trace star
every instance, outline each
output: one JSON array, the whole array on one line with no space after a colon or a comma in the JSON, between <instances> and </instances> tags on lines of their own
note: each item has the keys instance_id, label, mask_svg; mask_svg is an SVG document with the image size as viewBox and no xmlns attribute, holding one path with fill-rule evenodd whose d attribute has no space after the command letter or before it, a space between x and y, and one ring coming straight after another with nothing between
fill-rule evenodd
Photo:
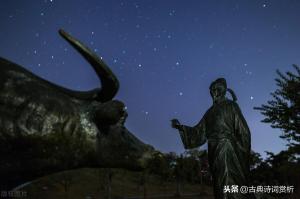
<instances>
[{"instance_id":1,"label":"star","mask_svg":"<svg viewBox=\"0 0 300 199\"><path fill-rule=\"evenodd\" d=\"M175 10L171 10L173 11L169 12L169 16L174 16L175 12Z\"/></svg>"},{"instance_id":2,"label":"star","mask_svg":"<svg viewBox=\"0 0 300 199\"><path fill-rule=\"evenodd\" d=\"M145 114L146 115L150 114L148 113L150 112L142 110L141 112Z\"/></svg>"},{"instance_id":3,"label":"star","mask_svg":"<svg viewBox=\"0 0 300 199\"><path fill-rule=\"evenodd\" d=\"M252 72L251 71L247 71L246 69L245 73L248 75L252 75Z\"/></svg>"}]
</instances>

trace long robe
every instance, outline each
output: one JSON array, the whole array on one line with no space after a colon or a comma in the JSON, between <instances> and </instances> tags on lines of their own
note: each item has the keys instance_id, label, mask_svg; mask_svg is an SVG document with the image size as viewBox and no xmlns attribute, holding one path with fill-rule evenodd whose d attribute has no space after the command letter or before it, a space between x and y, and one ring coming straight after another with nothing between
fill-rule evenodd
<instances>
[{"instance_id":1,"label":"long robe","mask_svg":"<svg viewBox=\"0 0 300 199\"><path fill-rule=\"evenodd\" d=\"M231 185L248 186L249 165L251 144L250 131L237 103L227 99L226 100L210 107L201 120L196 126L192 127L183 125L180 134L185 149L191 149L203 145L207 140L208 144L208 150L209 166L213 179L215 199L236 198L241 199L248 198L252 198L252 196L238 193L223 193L224 185L228 185L231 189Z\"/></svg>"}]
</instances>

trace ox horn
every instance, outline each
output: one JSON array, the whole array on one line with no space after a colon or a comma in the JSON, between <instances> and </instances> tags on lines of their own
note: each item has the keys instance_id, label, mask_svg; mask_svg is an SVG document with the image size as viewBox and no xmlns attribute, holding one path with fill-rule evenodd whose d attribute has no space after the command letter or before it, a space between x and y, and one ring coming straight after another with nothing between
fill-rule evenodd
<instances>
[{"instance_id":1,"label":"ox horn","mask_svg":"<svg viewBox=\"0 0 300 199\"><path fill-rule=\"evenodd\" d=\"M79 41L63 30L61 28L58 33L71 44L86 60L90 63L94 70L97 74L100 80L102 85L101 89L97 91L96 96L94 92L87 92L86 94L91 95L93 99L94 98L99 101L104 102L111 100L116 94L118 92L119 86L119 82L117 78L106 64L93 52L87 47Z\"/></svg>"}]
</instances>

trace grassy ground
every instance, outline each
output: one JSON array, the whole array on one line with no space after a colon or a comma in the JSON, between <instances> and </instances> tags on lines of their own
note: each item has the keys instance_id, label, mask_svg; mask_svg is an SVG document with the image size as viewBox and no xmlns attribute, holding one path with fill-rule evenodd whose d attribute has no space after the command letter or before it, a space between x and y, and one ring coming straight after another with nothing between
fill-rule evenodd
<instances>
[{"instance_id":1,"label":"grassy ground","mask_svg":"<svg viewBox=\"0 0 300 199\"><path fill-rule=\"evenodd\" d=\"M143 174L139 172L135 172L119 169L79 169L81 170L76 170L59 173L42 178L21 189L27 192L27 198L34 199L100 199L109 198L109 192L111 193L111 198L126 198L130 199L143 198L145 193L147 198L180 198L176 196L177 184L176 182L171 183L152 175L148 176L145 178ZM207 186L202 186L198 184L189 184L183 183L181 186L181 198L200 198L200 194L202 199L212 199L212 188ZM109 178L107 173L112 172L111 191L109 191ZM146 182L144 187L143 182Z\"/></svg>"}]
</instances>

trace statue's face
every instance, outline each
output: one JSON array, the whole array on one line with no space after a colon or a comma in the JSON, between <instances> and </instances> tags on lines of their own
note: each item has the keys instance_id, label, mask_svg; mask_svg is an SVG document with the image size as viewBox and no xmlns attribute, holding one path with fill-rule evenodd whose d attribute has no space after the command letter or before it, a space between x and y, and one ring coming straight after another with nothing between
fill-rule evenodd
<instances>
[{"instance_id":1,"label":"statue's face","mask_svg":"<svg viewBox=\"0 0 300 199\"><path fill-rule=\"evenodd\" d=\"M223 99L224 99L226 92L226 87L225 89L224 85L220 84L214 84L210 89L210 94L212 98L214 103L216 103Z\"/></svg>"}]
</instances>

